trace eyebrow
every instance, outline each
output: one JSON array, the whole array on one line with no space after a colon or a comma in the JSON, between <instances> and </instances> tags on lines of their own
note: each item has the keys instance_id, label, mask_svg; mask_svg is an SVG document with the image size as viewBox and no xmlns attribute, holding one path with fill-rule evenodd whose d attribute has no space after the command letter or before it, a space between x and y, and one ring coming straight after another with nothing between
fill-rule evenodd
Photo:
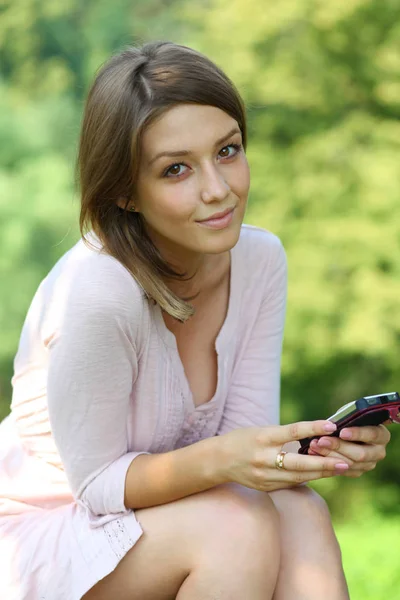
<instances>
[{"instance_id":1,"label":"eyebrow","mask_svg":"<svg viewBox=\"0 0 400 600\"><path fill-rule=\"evenodd\" d=\"M162 157L166 156L173 157L186 156L192 154L192 152L187 150L180 150L176 151L165 151L158 154L149 162L149 166L153 164L157 160ZM232 136L237 133L242 133L238 127L234 127L229 133L225 135L221 138L216 141L214 147L218 146L224 142Z\"/></svg>"}]
</instances>

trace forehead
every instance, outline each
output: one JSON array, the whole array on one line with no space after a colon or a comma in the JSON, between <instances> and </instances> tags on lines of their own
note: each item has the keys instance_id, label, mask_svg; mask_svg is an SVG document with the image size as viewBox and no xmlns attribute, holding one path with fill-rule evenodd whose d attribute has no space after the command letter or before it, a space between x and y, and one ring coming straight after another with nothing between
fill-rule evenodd
<instances>
[{"instance_id":1,"label":"forehead","mask_svg":"<svg viewBox=\"0 0 400 600\"><path fill-rule=\"evenodd\" d=\"M237 124L236 120L222 110L212 106L181 104L170 109L145 130L142 140L142 151L150 160L152 155L165 150L188 150L210 146Z\"/></svg>"}]
</instances>

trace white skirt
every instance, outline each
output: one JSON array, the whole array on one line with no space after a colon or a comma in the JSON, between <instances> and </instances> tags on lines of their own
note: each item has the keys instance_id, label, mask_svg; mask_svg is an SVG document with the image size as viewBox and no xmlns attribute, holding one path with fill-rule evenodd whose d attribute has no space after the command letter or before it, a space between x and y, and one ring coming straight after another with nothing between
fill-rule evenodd
<instances>
[{"instance_id":1,"label":"white skirt","mask_svg":"<svg viewBox=\"0 0 400 600\"><path fill-rule=\"evenodd\" d=\"M50 508L41 508L50 505L54 498L49 491L47 497L32 491L35 480L35 460L26 454L15 432L10 418L6 417L0 425L0 598L6 600L78 600L100 580L112 572L123 557L142 535L143 531L133 512L96 518L88 514L84 507L73 501ZM24 477L27 502L21 498L21 489L24 485ZM40 503L30 504L32 496L41 499ZM14 481L18 494L12 494Z\"/></svg>"}]
</instances>

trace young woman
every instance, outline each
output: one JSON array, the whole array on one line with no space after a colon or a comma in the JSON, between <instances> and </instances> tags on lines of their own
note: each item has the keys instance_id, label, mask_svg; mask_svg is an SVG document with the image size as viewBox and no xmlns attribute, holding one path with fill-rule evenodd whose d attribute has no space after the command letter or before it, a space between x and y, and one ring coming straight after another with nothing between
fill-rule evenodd
<instances>
[{"instance_id":1,"label":"young woman","mask_svg":"<svg viewBox=\"0 0 400 600\"><path fill-rule=\"evenodd\" d=\"M15 362L11 413L0 426L0 596L9 600L212 600L314 600L345 600L348 596L339 549L325 503L302 483L339 474L358 476L382 458L390 434L384 426L350 430L352 442L334 438L330 449L314 444L312 456L297 455L299 438L333 431L328 421L305 422L279 427L280 364L286 296L286 260L279 238L264 229L242 224L250 185L245 110L235 86L215 64L195 50L168 42L155 42L124 50L101 69L89 93L83 120L78 162L81 188L81 240L60 259L39 286L26 317Z\"/></svg>"}]
</instances>

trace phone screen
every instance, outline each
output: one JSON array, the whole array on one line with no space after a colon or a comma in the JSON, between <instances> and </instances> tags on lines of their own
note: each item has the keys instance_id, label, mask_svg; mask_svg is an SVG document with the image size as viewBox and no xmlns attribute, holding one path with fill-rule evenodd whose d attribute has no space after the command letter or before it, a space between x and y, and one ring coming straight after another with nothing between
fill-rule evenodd
<instances>
[{"instance_id":1,"label":"phone screen","mask_svg":"<svg viewBox=\"0 0 400 600\"><path fill-rule=\"evenodd\" d=\"M333 415L326 420L328 420L334 422L336 422L343 418L348 416L349 415L357 409L356 401L353 401L339 408L337 412Z\"/></svg>"},{"instance_id":2,"label":"phone screen","mask_svg":"<svg viewBox=\"0 0 400 600\"><path fill-rule=\"evenodd\" d=\"M368 396L366 396L358 400L350 402L339 408L335 414L327 419L331 421L337 423L357 412L366 409L370 407L388 404L388 403L400 400L399 396L397 392Z\"/></svg>"}]
</instances>

